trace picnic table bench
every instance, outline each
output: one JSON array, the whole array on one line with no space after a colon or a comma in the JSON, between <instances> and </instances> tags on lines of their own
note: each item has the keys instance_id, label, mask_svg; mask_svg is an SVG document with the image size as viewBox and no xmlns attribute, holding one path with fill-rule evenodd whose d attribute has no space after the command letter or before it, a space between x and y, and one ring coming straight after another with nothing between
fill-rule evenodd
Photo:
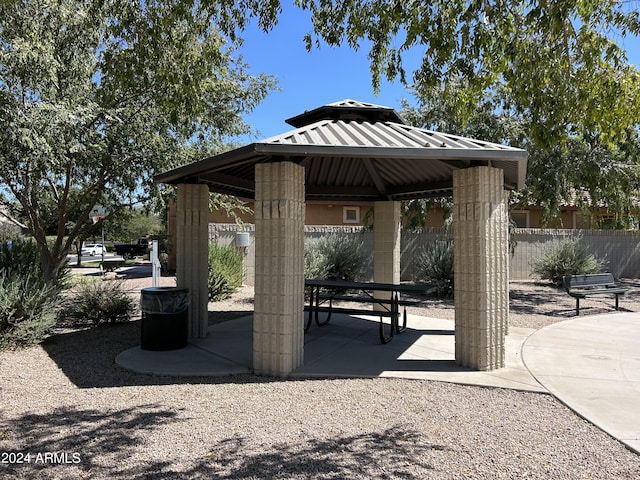
<instances>
[{"instance_id":1,"label":"picnic table bench","mask_svg":"<svg viewBox=\"0 0 640 480\"><path fill-rule=\"evenodd\" d=\"M625 294L629 288L624 288L615 283L612 273L601 273L595 274L573 275L563 276L563 284L568 294L576 299L576 316L579 316L580 304L580 299L595 295L606 294L615 295L615 309L619 310L619 296Z\"/></svg>"},{"instance_id":2,"label":"picnic table bench","mask_svg":"<svg viewBox=\"0 0 640 480\"><path fill-rule=\"evenodd\" d=\"M119 268L125 265L125 261L123 260L105 260L100 262L100 268L102 272L107 272L114 271Z\"/></svg>"},{"instance_id":3,"label":"picnic table bench","mask_svg":"<svg viewBox=\"0 0 640 480\"><path fill-rule=\"evenodd\" d=\"M304 330L308 331L313 320L319 327L328 324L333 313L342 313L352 315L367 315L380 317L379 332L381 343L388 343L395 333L400 333L405 330L407 321L406 306L418 303L417 301L402 299L401 294L412 294L428 293L431 287L427 285L405 285L371 282L355 282L340 280L305 279L305 288L310 289L309 303L304 309L309 315ZM334 305L334 301L345 301L371 305L368 309ZM389 292L389 298L381 298L378 292ZM403 320L400 325L400 306L404 306ZM385 325L383 318L390 318L389 326ZM326 313L324 320L320 320L320 313ZM374 309L377 305L378 309Z\"/></svg>"}]
</instances>

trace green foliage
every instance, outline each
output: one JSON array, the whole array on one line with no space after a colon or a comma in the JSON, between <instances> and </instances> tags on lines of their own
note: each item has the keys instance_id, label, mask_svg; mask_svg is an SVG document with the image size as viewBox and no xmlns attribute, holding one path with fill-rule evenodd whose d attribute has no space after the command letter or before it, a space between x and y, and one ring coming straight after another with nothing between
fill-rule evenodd
<instances>
[{"instance_id":1,"label":"green foliage","mask_svg":"<svg viewBox=\"0 0 640 480\"><path fill-rule=\"evenodd\" d=\"M566 275L593 274L601 272L606 262L589 253L580 236L572 236L566 237L556 238L544 244L541 250L541 254L532 261L532 271L543 279L551 281L558 286L562 286L562 277Z\"/></svg>"},{"instance_id":2,"label":"green foliage","mask_svg":"<svg viewBox=\"0 0 640 480\"><path fill-rule=\"evenodd\" d=\"M438 209L442 210L442 218L445 228L449 227L452 221L453 203L451 197L439 197L435 198L407 200L401 203L403 223L403 229L409 231L415 231L424 228L429 212Z\"/></svg>"},{"instance_id":3,"label":"green foliage","mask_svg":"<svg viewBox=\"0 0 640 480\"><path fill-rule=\"evenodd\" d=\"M361 251L363 243L353 235L345 235L331 234L305 244L304 258L305 262L305 278L311 278L331 280L361 281L365 266L365 258Z\"/></svg>"},{"instance_id":4,"label":"green foliage","mask_svg":"<svg viewBox=\"0 0 640 480\"><path fill-rule=\"evenodd\" d=\"M14 240L10 246L6 243L0 243L0 348L12 348L29 345L41 342L55 324L60 303L58 299L62 288L68 286L69 270L66 266L58 270L58 275L55 282L47 284L43 278L39 252L35 242Z\"/></svg>"},{"instance_id":5,"label":"green foliage","mask_svg":"<svg viewBox=\"0 0 640 480\"><path fill-rule=\"evenodd\" d=\"M20 272L3 270L0 274L0 350L28 346L42 342L55 325L59 306L58 295L59 291L56 287L44 284L39 275Z\"/></svg>"},{"instance_id":6,"label":"green foliage","mask_svg":"<svg viewBox=\"0 0 640 480\"><path fill-rule=\"evenodd\" d=\"M606 205L608 212L614 216L614 225L620 228L629 228L634 226L631 220L636 209L635 200L637 193L638 166L640 162L640 139L636 130L630 130L615 144L605 145L596 138L574 138L568 141L564 147L556 146L550 149L544 149L533 146L529 148L527 187L523 192L522 202L539 204L544 207L542 221L544 225L553 216L557 216L562 205L570 201L579 207L583 213L587 214L599 212L602 205Z\"/></svg>"},{"instance_id":7,"label":"green foliage","mask_svg":"<svg viewBox=\"0 0 640 480\"><path fill-rule=\"evenodd\" d=\"M236 248L232 246L222 246L214 243L209 245L209 249L208 260L209 264L208 271L208 296L210 301L218 301L226 299L242 285L243 277L243 260L242 253Z\"/></svg>"},{"instance_id":8,"label":"green foliage","mask_svg":"<svg viewBox=\"0 0 640 480\"><path fill-rule=\"evenodd\" d=\"M474 107L468 107L464 118L452 101L446 101L447 95L440 89L434 88L424 91L416 92L417 106L411 106L404 101L402 115L407 121L417 126L527 149L529 154L526 187L518 194L521 205L540 205L543 209L542 225L559 216L561 206L569 201L578 205L585 214L598 211L603 204L607 206L608 212L614 215L613 226L620 228L631 228L635 226L632 221L637 188L638 166L640 162L640 137L635 129L626 130L612 143L606 144L596 135L573 135L563 143L550 146L541 145L531 141L532 135L530 118L510 108L508 98L503 91L491 93ZM406 226L422 226L430 200L411 200L405 209ZM449 90L456 90L450 84Z\"/></svg>"},{"instance_id":9,"label":"green foliage","mask_svg":"<svg viewBox=\"0 0 640 480\"><path fill-rule=\"evenodd\" d=\"M60 322L65 323L95 325L105 323L128 322L137 311L137 303L125 290L121 281L113 280L89 282L81 283L65 301L60 313Z\"/></svg>"},{"instance_id":10,"label":"green foliage","mask_svg":"<svg viewBox=\"0 0 640 480\"><path fill-rule=\"evenodd\" d=\"M15 275L19 277L30 274L35 278L40 278L41 284L45 283L43 276L39 249L35 242L31 240L14 240L11 244L4 242L0 243L0 271L8 275ZM62 289L67 285L70 275L69 266L65 263L58 269L56 278L53 283Z\"/></svg>"},{"instance_id":11,"label":"green foliage","mask_svg":"<svg viewBox=\"0 0 640 480\"><path fill-rule=\"evenodd\" d=\"M575 134L599 133L606 143L630 129L640 117L638 99L640 83L637 69L629 64L626 53L620 46L626 36L637 36L640 32L637 9L626 2L613 2L606 0L583 0L559 2L512 0L496 2L457 0L435 0L427 2L388 0L296 0L296 4L312 12L313 34L306 35L307 50L324 42L330 45L347 44L355 49L367 41L374 88L378 88L383 76L392 81L398 76L403 83L412 83L419 91L437 87L443 89L443 102L452 102L463 119L485 94L505 88L514 111L524 112L531 121L531 135L537 144L549 146L564 142ZM402 58L416 51L422 55L422 62L409 78L405 71ZM461 88L448 89L453 84Z\"/></svg>"},{"instance_id":12,"label":"green foliage","mask_svg":"<svg viewBox=\"0 0 640 480\"><path fill-rule=\"evenodd\" d=\"M415 272L416 281L423 282L427 282L435 286L437 294L442 295L447 295L453 293L454 281L454 255L453 240L446 238L440 238L423 246L419 252L415 259Z\"/></svg>"},{"instance_id":13,"label":"green foliage","mask_svg":"<svg viewBox=\"0 0 640 480\"><path fill-rule=\"evenodd\" d=\"M127 243L135 243L139 238L157 235L162 232L162 226L160 217L150 213L141 208L137 208L130 211L124 212L116 220L116 218L105 221L105 233L106 237L114 240L118 240Z\"/></svg>"},{"instance_id":14,"label":"green foliage","mask_svg":"<svg viewBox=\"0 0 640 480\"><path fill-rule=\"evenodd\" d=\"M258 105L275 85L273 77L248 74L247 67L234 52L235 45L220 33L220 28L235 41L235 33L255 15L262 29L274 24L280 2L229 1L194 3L189 0L141 2L137 0L45 0L34 2L0 1L0 181L6 188L5 205L14 207L12 214L24 221L40 248L45 279L52 281L75 240L89 238L93 227L88 216L96 204L103 205L113 215L147 200L154 191L153 174L193 160L195 154L223 148L225 138L251 131L241 118ZM43 236L55 229L56 240L49 246Z\"/></svg>"}]
</instances>

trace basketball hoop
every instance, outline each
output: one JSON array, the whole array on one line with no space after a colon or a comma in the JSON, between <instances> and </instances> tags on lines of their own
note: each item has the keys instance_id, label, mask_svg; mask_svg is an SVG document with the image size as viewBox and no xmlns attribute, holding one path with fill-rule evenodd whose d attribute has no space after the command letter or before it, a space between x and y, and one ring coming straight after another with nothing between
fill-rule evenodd
<instances>
[{"instance_id":1,"label":"basketball hoop","mask_svg":"<svg viewBox=\"0 0 640 480\"><path fill-rule=\"evenodd\" d=\"M91 211L89 216L91 219L94 225L104 219L107 214L105 207L101 205L95 205Z\"/></svg>"}]
</instances>

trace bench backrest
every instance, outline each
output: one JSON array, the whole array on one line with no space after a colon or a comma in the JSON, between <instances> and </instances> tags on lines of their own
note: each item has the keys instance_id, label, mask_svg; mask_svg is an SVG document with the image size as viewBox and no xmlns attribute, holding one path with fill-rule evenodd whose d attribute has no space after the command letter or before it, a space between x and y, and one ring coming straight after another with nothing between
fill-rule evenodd
<instances>
[{"instance_id":1,"label":"bench backrest","mask_svg":"<svg viewBox=\"0 0 640 480\"><path fill-rule=\"evenodd\" d=\"M563 283L565 288L583 288L614 285L615 283L612 273L598 273L600 274L577 275L563 276Z\"/></svg>"}]
</instances>

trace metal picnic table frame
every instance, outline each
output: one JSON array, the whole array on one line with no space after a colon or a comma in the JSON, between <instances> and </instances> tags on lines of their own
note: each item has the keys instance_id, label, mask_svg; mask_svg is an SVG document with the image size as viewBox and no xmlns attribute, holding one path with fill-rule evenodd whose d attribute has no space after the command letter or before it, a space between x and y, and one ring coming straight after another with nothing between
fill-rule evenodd
<instances>
[{"instance_id":1,"label":"metal picnic table frame","mask_svg":"<svg viewBox=\"0 0 640 480\"><path fill-rule=\"evenodd\" d=\"M379 332L381 343L388 343L393 337L394 333L402 333L406 328L407 320L406 305L417 303L400 299L402 294L417 293L427 293L430 289L430 285L410 284L399 284L372 282L356 282L341 280L305 279L305 288L310 289L309 305L304 307L309 314L304 330L308 330L314 320L318 326L323 326L329 323L332 313L343 313L353 315L368 315L380 317ZM360 303L369 303L383 308L379 310L369 310L347 307L337 307L333 305L334 300L342 300ZM390 298L381 298L376 296L376 292L390 292ZM389 332L385 332L384 316L390 318ZM400 305L405 306L402 324L400 324ZM347 291L357 291L359 295L343 295ZM320 320L320 312L328 314L325 320Z\"/></svg>"}]
</instances>

